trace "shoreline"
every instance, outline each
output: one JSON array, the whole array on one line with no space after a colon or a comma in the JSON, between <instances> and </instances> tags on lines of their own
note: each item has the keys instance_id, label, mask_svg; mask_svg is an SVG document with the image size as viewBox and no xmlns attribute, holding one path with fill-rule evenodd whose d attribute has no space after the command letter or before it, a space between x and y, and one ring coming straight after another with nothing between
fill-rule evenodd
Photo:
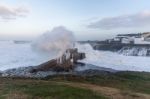
<instances>
[{"instance_id":1,"label":"shoreline","mask_svg":"<svg viewBox=\"0 0 150 99\"><path fill-rule=\"evenodd\" d=\"M0 77L11 77L9 78L13 77L11 78L15 77L28 78L44 78L50 76L68 75L81 76L93 76L106 75L104 74L109 75L114 74L120 72L129 72L133 73L131 72L136 73L134 72L141 73L150 73L150 72L142 71L126 71L128 70L122 71L116 70L108 68L95 66L90 64L85 64L84 66L78 65L77 67L72 70L67 72L63 71L59 72L55 71L50 70L52 71L40 71L32 73L31 71L37 67L35 66L23 67L10 69L3 71L0 72Z\"/></svg>"}]
</instances>

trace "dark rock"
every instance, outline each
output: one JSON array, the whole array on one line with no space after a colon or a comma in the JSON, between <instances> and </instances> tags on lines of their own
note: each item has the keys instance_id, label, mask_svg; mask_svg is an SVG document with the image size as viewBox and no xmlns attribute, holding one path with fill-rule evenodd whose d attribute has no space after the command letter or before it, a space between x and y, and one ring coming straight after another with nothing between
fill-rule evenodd
<instances>
[{"instance_id":1,"label":"dark rock","mask_svg":"<svg viewBox=\"0 0 150 99\"><path fill-rule=\"evenodd\" d=\"M53 70L45 71L46 70L42 71L38 71L38 69L35 69L38 67L31 66L27 67L23 67L17 68L6 70L2 72L1 71L1 76L4 77L18 77L33 78L43 78L49 76L64 75L69 75L84 76L89 76L100 75L104 75L118 72L119 71L108 68L101 67L89 64L81 63L78 63L74 64L74 66L75 68L71 71L60 71L58 72ZM36 70L32 72L31 71L31 70Z\"/></svg>"},{"instance_id":2,"label":"dark rock","mask_svg":"<svg viewBox=\"0 0 150 99\"><path fill-rule=\"evenodd\" d=\"M59 72L64 71L69 72L67 71L73 70L73 69L75 65L73 64L76 64L78 60L84 59L85 57L85 53L79 53L77 49L68 49L61 57L57 59L53 59L45 63L41 64L33 69L34 70L29 71L32 73L40 71L54 71Z\"/></svg>"},{"instance_id":3,"label":"dark rock","mask_svg":"<svg viewBox=\"0 0 150 99\"><path fill-rule=\"evenodd\" d=\"M79 76L92 76L101 75L105 75L113 73L113 72L101 70L89 69L87 70L81 71L77 71L73 74Z\"/></svg>"}]
</instances>

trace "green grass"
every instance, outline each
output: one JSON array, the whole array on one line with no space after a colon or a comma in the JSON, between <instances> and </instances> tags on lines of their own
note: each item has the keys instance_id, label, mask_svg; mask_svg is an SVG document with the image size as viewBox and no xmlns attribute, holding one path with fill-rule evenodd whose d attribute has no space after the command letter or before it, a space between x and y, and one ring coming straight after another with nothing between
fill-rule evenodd
<instances>
[{"instance_id":1,"label":"green grass","mask_svg":"<svg viewBox=\"0 0 150 99\"><path fill-rule=\"evenodd\" d=\"M132 90L130 91L145 93L150 94L150 73L142 72L118 72L118 73L107 75L103 75L88 77L85 78L86 81L94 84L98 84L98 85L111 87L118 88L122 90Z\"/></svg>"},{"instance_id":2,"label":"green grass","mask_svg":"<svg viewBox=\"0 0 150 99\"><path fill-rule=\"evenodd\" d=\"M97 85L111 87L118 88L122 90L128 90L130 91L143 93L150 94L150 73L146 72L136 72L126 71L124 72L120 72L108 74L103 74L96 76L80 77L68 75L65 76L65 80L76 82L80 82L96 84ZM55 77L49 77L45 78L46 80L49 79L54 79L58 80L56 79L62 80L64 79L63 76L57 76Z\"/></svg>"},{"instance_id":3,"label":"green grass","mask_svg":"<svg viewBox=\"0 0 150 99\"><path fill-rule=\"evenodd\" d=\"M142 72L117 72L119 73L103 74L96 76L84 76L64 75L50 76L46 78L42 79L38 79L20 78L0 78L0 99L106 99L106 97L100 94L87 89L85 89L74 87L69 86L62 83L56 83L59 82L77 82L88 83L97 85L101 86L112 87L119 89L126 93L123 94L133 93L131 92L137 92L141 93L150 94L150 73Z\"/></svg>"},{"instance_id":4,"label":"green grass","mask_svg":"<svg viewBox=\"0 0 150 99\"><path fill-rule=\"evenodd\" d=\"M18 80L12 79L14 80L9 80L2 84L3 90L0 91L0 99L7 99L8 97L12 97L9 99L107 99L105 97L90 90L86 89L79 88L75 88L70 86L59 84L58 84L54 82L39 81L27 79L25 80ZM23 97L21 98L21 94Z\"/></svg>"}]
</instances>

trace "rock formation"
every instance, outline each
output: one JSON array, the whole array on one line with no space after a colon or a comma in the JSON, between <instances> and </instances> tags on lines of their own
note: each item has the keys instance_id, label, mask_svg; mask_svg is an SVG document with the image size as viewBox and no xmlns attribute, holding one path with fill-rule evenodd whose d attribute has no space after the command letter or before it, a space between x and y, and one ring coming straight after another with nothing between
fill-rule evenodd
<instances>
[{"instance_id":1,"label":"rock formation","mask_svg":"<svg viewBox=\"0 0 150 99\"><path fill-rule=\"evenodd\" d=\"M34 69L30 72L45 71L52 71L50 70L55 71L68 71L73 69L74 68L74 64L76 64L78 60L84 59L85 57L85 53L80 53L79 54L78 49L74 48L76 49L70 49L66 50L66 51L62 56L57 59L53 59L45 63L41 64L40 65L35 67L35 69Z\"/></svg>"}]
</instances>

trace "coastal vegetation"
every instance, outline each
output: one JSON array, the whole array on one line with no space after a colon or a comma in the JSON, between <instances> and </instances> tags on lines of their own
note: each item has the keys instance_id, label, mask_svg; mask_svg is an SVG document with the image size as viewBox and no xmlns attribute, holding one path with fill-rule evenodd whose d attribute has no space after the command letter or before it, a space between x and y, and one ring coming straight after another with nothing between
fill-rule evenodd
<instances>
[{"instance_id":1,"label":"coastal vegetation","mask_svg":"<svg viewBox=\"0 0 150 99\"><path fill-rule=\"evenodd\" d=\"M1 82L0 83L0 99L79 99L77 98L86 99L112 99L110 98L119 99L149 99L150 97L150 73L144 72L131 72L128 71L124 72L120 72L107 74L103 73L99 75L87 76L64 75L61 75L49 76L45 78L11 78L0 78Z\"/></svg>"}]
</instances>

